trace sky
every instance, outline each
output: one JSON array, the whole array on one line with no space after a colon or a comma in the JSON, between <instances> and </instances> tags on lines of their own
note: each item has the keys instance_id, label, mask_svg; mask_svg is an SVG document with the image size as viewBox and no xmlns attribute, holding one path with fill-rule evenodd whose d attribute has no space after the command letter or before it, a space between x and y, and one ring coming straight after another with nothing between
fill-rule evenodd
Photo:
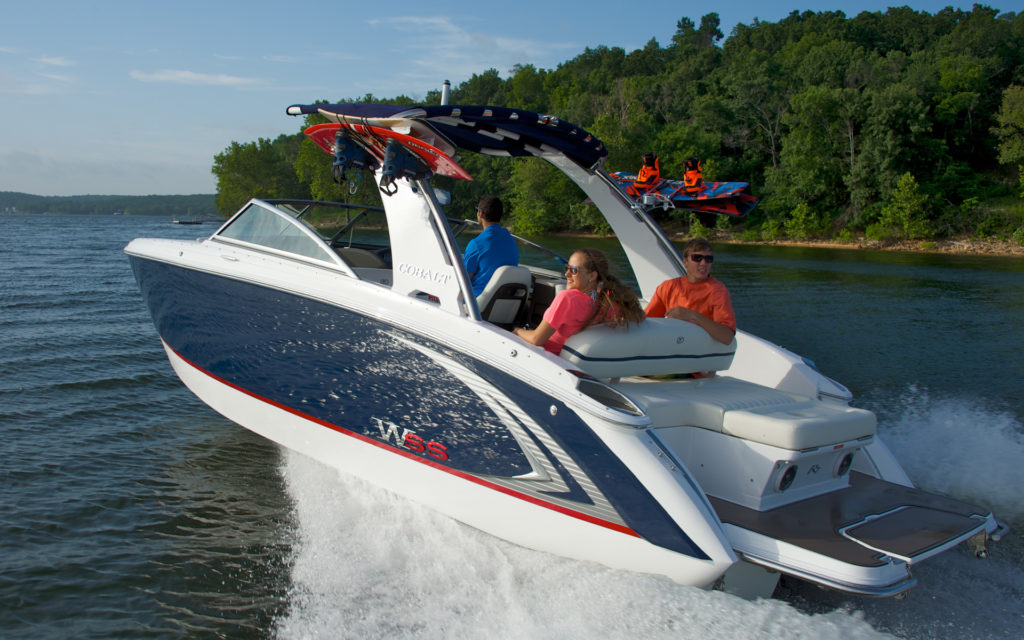
<instances>
[{"instance_id":1,"label":"sky","mask_svg":"<svg viewBox=\"0 0 1024 640\"><path fill-rule=\"evenodd\" d=\"M388 2L386 11L375 12L373 3L264 0L52 0L37 2L4 1L0 13L0 190L45 195L134 195L215 193L212 159L234 141L243 143L300 131L302 119L285 115L287 105L324 99L335 101L363 96L423 98L447 79L454 86L493 67L504 79L516 63L549 70L595 46L640 49L653 37L663 46L670 42L679 18L688 17L698 26L703 15L717 10L726 37L738 23L776 22L795 10L842 10L848 17L896 5L934 13L949 5L969 10L973 3L932 0L731 1L725 5L689 0L646 0L642 3L571 0ZM987 2L1004 11L1020 9Z\"/></svg>"}]
</instances>

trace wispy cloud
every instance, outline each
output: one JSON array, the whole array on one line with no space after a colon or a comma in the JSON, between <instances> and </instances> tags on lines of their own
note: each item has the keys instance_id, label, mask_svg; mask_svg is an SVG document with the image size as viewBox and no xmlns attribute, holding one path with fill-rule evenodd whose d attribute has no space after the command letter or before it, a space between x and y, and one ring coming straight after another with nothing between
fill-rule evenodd
<instances>
[{"instance_id":1,"label":"wispy cloud","mask_svg":"<svg viewBox=\"0 0 1024 640\"><path fill-rule=\"evenodd\" d=\"M43 56L35 60L38 62L49 66L66 67L75 66L77 63L73 60L64 57L54 56Z\"/></svg>"},{"instance_id":2,"label":"wispy cloud","mask_svg":"<svg viewBox=\"0 0 1024 640\"><path fill-rule=\"evenodd\" d=\"M541 67L553 64L559 56L578 47L577 43L502 37L485 31L467 29L449 17L439 16L397 16L369 20L371 27L392 30L404 34L402 40L405 45L419 52L416 62L424 66L435 69L439 67L455 72L464 71L468 75L490 67L509 71L515 64L534 64Z\"/></svg>"},{"instance_id":3,"label":"wispy cloud","mask_svg":"<svg viewBox=\"0 0 1024 640\"><path fill-rule=\"evenodd\" d=\"M134 79L142 82L176 84L199 86L218 86L239 87L256 86L263 83L263 79L242 77L223 74L207 74L184 70L173 70L167 69L154 72L145 72L137 70L131 71L129 75Z\"/></svg>"},{"instance_id":4,"label":"wispy cloud","mask_svg":"<svg viewBox=\"0 0 1024 640\"><path fill-rule=\"evenodd\" d=\"M303 58L297 56L279 55L263 55L263 60L270 62L283 63L290 64L303 62Z\"/></svg>"},{"instance_id":5,"label":"wispy cloud","mask_svg":"<svg viewBox=\"0 0 1024 640\"><path fill-rule=\"evenodd\" d=\"M53 73L40 73L39 76L46 79L58 82L65 83L69 83L74 82L74 78L66 75Z\"/></svg>"}]
</instances>

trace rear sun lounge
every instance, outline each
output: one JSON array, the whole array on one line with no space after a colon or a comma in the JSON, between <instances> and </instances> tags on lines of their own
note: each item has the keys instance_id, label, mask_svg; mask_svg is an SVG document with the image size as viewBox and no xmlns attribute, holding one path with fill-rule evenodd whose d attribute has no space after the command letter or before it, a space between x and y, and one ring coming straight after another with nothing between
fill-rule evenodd
<instances>
[{"instance_id":1,"label":"rear sun lounge","mask_svg":"<svg viewBox=\"0 0 1024 640\"><path fill-rule=\"evenodd\" d=\"M667 457L689 470L708 498L738 553L750 563L810 579L834 588L864 595L883 596L901 592L916 583L908 567L983 532L990 517L971 505L879 479L853 469L859 451L873 442L877 424L873 413L833 401L822 401L733 378L715 376L667 379L656 376L724 370L730 366L736 343L721 345L693 324L669 319L649 319L628 329L592 327L570 338L560 355L591 376L603 378L650 418L649 435ZM920 521L941 535L921 534Z\"/></svg>"},{"instance_id":2,"label":"rear sun lounge","mask_svg":"<svg viewBox=\"0 0 1024 640\"><path fill-rule=\"evenodd\" d=\"M593 377L611 379L615 387L644 407L653 427L694 426L750 441L794 451L813 449L833 444L869 438L875 434L876 420L872 413L837 403L827 403L731 378L710 377L681 381L660 381L642 377L672 374L691 374L728 369L736 346L735 341L728 345L717 342L696 325L674 319L652 318L628 328L592 327L569 338L560 356Z\"/></svg>"}]
</instances>

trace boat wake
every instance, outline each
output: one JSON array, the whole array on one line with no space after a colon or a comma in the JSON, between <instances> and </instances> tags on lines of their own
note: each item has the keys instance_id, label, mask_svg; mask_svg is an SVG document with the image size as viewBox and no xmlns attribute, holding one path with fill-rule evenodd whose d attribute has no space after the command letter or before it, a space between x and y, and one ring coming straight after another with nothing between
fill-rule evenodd
<instances>
[{"instance_id":1,"label":"boat wake","mask_svg":"<svg viewBox=\"0 0 1024 640\"><path fill-rule=\"evenodd\" d=\"M798 609L807 613L859 611L874 628L905 638L1020 638L1024 624L1019 604L1024 596L1024 541L1019 533L1024 529L1024 496L1019 489L1024 483L1024 426L1012 411L986 405L978 400L954 397L937 398L927 389L912 384L896 398L885 398L870 408L879 414L879 433L900 460L904 461L907 474L919 487L961 499L972 499L997 511L1012 529L1000 542L989 544L989 558L980 561L964 547L922 563L914 571L920 582L903 601L886 601L854 597L836 592L823 591L805 584L786 582L776 596L784 598Z\"/></svg>"},{"instance_id":2,"label":"boat wake","mask_svg":"<svg viewBox=\"0 0 1024 640\"><path fill-rule=\"evenodd\" d=\"M282 472L294 505L296 525L289 614L277 622L278 637L329 638L437 638L460 637L526 638L715 638L814 637L882 638L856 611L834 611L816 615L805 614L778 600L746 601L727 594L678 585L665 578L616 570L525 549L460 524L451 519L295 453L285 452Z\"/></svg>"},{"instance_id":3,"label":"boat wake","mask_svg":"<svg viewBox=\"0 0 1024 640\"><path fill-rule=\"evenodd\" d=\"M616 570L528 550L480 532L414 503L292 452L283 452L282 474L294 506L295 532L288 614L277 621L278 637L439 638L443 637L558 638L736 638L834 636L849 638L899 637L966 638L1019 637L1022 622L1016 606L1024 595L1024 545L1018 542L1024 503L1017 488L1024 483L1020 461L1024 456L1024 430L1012 414L953 399L933 400L925 390L910 386L899 403L885 402L902 413L881 416L882 434L900 459L910 461L907 471L920 486L959 498L977 500L1008 516L1015 532L991 548L990 559L981 562L963 548L924 563L914 571L921 580L905 600L862 598L785 580L773 600L746 601L728 594L679 585L664 578Z\"/></svg>"},{"instance_id":4,"label":"boat wake","mask_svg":"<svg viewBox=\"0 0 1024 640\"><path fill-rule=\"evenodd\" d=\"M973 500L992 509L1017 532L1024 526L1024 493L1019 488L1024 485L1024 425L1010 410L990 407L979 401L955 397L936 398L928 389L911 384L898 398L891 398L871 408L879 417L879 433L903 465L910 478L920 487L964 500Z\"/></svg>"}]
</instances>

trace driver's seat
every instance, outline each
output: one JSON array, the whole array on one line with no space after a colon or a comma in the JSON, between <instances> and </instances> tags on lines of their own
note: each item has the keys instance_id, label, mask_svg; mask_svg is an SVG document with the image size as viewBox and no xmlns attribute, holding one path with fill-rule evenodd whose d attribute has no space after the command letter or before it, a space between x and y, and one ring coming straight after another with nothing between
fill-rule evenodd
<instances>
[{"instance_id":1,"label":"driver's seat","mask_svg":"<svg viewBox=\"0 0 1024 640\"><path fill-rule=\"evenodd\" d=\"M511 266L505 265L495 270L483 291L477 297L477 303L482 319L507 329L522 325L527 314L529 296L532 286L532 274L528 268L520 266Z\"/></svg>"}]
</instances>

